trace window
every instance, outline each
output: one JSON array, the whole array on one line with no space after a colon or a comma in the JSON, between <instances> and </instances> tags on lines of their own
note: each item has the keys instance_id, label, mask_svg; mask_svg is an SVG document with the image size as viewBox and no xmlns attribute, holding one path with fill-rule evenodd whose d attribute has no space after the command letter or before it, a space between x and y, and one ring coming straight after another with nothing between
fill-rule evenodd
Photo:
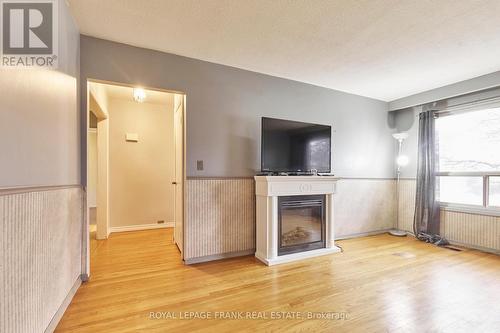
<instances>
[{"instance_id":1,"label":"window","mask_svg":"<svg viewBox=\"0 0 500 333\"><path fill-rule=\"evenodd\" d=\"M440 193L439 197L441 202L464 204L483 205L483 177L468 177L446 176L438 177L439 181L439 187Z\"/></svg>"},{"instance_id":2,"label":"window","mask_svg":"<svg viewBox=\"0 0 500 333\"><path fill-rule=\"evenodd\" d=\"M440 116L436 121L436 133L438 142L439 158L439 199L441 203L455 205L480 206L487 208L495 208L500 209L500 107Z\"/></svg>"},{"instance_id":3,"label":"window","mask_svg":"<svg viewBox=\"0 0 500 333\"><path fill-rule=\"evenodd\" d=\"M500 177L489 177L489 205L491 206L500 208Z\"/></svg>"}]
</instances>

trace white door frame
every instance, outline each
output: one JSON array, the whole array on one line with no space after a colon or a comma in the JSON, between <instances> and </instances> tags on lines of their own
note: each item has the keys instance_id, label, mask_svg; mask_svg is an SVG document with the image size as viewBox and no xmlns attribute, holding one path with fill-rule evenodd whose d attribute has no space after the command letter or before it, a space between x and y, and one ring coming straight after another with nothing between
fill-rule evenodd
<instances>
[{"instance_id":1,"label":"white door frame","mask_svg":"<svg viewBox=\"0 0 500 333\"><path fill-rule=\"evenodd\" d=\"M174 99L174 129L175 151L175 187L176 185L175 194L175 209L174 214L175 216L174 241L180 252L182 260L184 257L184 238L185 240L184 231L185 212L186 164L185 162L186 158L186 114L185 112L186 94L175 94ZM178 161L177 159L179 144L181 145L181 166L180 170L182 178L181 180L177 180ZM179 218L179 206L177 202L178 193L177 193L179 185L181 189L182 203L180 214ZM182 121L181 126L181 139L180 144L177 139L178 130L178 117L180 116ZM181 229L178 229L180 224Z\"/></svg>"}]
</instances>

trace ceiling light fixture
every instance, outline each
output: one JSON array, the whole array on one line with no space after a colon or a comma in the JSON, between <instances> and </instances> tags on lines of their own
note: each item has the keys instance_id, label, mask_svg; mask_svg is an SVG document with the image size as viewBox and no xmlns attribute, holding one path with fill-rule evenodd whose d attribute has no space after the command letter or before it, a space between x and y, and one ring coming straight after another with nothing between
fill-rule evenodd
<instances>
[{"instance_id":1,"label":"ceiling light fixture","mask_svg":"<svg viewBox=\"0 0 500 333\"><path fill-rule=\"evenodd\" d=\"M140 103L144 102L144 101L146 97L146 93L144 89L140 88L134 88L133 91L133 97L136 102Z\"/></svg>"}]
</instances>

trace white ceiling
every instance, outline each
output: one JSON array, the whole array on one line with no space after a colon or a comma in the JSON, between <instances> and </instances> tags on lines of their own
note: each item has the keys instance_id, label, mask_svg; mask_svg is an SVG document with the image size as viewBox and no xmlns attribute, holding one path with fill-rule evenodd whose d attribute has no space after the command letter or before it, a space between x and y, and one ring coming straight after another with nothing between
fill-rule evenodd
<instances>
[{"instance_id":1,"label":"white ceiling","mask_svg":"<svg viewBox=\"0 0 500 333\"><path fill-rule=\"evenodd\" d=\"M356 0L160 0L69 0L71 10L83 34L264 73L388 101L499 70L500 66L500 0Z\"/></svg>"}]
</instances>

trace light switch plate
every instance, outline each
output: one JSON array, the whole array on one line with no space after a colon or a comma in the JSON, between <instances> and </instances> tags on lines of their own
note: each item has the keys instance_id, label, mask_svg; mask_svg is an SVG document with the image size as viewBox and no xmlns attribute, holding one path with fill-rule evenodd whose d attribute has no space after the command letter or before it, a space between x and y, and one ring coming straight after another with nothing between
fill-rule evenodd
<instances>
[{"instance_id":1,"label":"light switch plate","mask_svg":"<svg viewBox=\"0 0 500 333\"><path fill-rule=\"evenodd\" d=\"M197 160L197 171L203 171L204 169L203 160Z\"/></svg>"},{"instance_id":2,"label":"light switch plate","mask_svg":"<svg viewBox=\"0 0 500 333\"><path fill-rule=\"evenodd\" d=\"M138 134L136 133L126 133L126 141L129 142L138 142Z\"/></svg>"}]
</instances>

